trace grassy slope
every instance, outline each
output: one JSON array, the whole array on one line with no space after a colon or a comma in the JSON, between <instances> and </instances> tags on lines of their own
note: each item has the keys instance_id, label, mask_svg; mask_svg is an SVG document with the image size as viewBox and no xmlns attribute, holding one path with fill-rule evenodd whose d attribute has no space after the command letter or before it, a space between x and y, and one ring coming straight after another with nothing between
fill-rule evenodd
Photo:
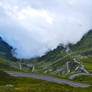
<instances>
[{"instance_id":1,"label":"grassy slope","mask_svg":"<svg viewBox=\"0 0 92 92\"><path fill-rule=\"evenodd\" d=\"M83 56L87 56L84 58L80 58L79 56L78 60L83 63L85 67L88 71L92 73L92 31L89 31L88 34L87 33L79 43L80 45L80 50L79 48L80 54Z\"/></svg>"},{"instance_id":2,"label":"grassy slope","mask_svg":"<svg viewBox=\"0 0 92 92\"><path fill-rule=\"evenodd\" d=\"M76 88L70 87L66 85L61 85L53 83L52 83L45 81L35 79L29 78L18 78L12 77L1 71L0 72L0 76L1 74L0 79L0 92L92 92L92 87L88 88ZM10 87L12 86L6 86L10 84L14 86Z\"/></svg>"},{"instance_id":3,"label":"grassy slope","mask_svg":"<svg viewBox=\"0 0 92 92\"><path fill-rule=\"evenodd\" d=\"M0 92L91 92L92 90L91 86L90 88L75 88L65 85L60 85L55 83L51 83L46 81L39 80L31 78L19 78L13 77L7 74L1 70L0 71ZM0 69L4 68L2 69L5 70L12 68L5 63L3 62L5 61L0 61L1 65L2 63L2 68Z\"/></svg>"},{"instance_id":4,"label":"grassy slope","mask_svg":"<svg viewBox=\"0 0 92 92\"><path fill-rule=\"evenodd\" d=\"M92 85L92 76L80 76L73 79L74 80L78 82L87 83Z\"/></svg>"},{"instance_id":5,"label":"grassy slope","mask_svg":"<svg viewBox=\"0 0 92 92\"><path fill-rule=\"evenodd\" d=\"M0 70L14 70L14 68L12 67L3 60L0 60Z\"/></svg>"},{"instance_id":6,"label":"grassy slope","mask_svg":"<svg viewBox=\"0 0 92 92\"><path fill-rule=\"evenodd\" d=\"M87 56L89 57L81 59L79 58L78 60L83 63L86 69L91 73L92 73L92 56Z\"/></svg>"}]
</instances>

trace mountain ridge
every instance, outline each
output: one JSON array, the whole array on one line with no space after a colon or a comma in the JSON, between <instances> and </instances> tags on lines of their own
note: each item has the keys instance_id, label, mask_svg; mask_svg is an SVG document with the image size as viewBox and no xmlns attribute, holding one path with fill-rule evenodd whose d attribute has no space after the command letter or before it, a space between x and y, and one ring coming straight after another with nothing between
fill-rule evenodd
<instances>
[{"instance_id":1,"label":"mountain ridge","mask_svg":"<svg viewBox=\"0 0 92 92\"><path fill-rule=\"evenodd\" d=\"M48 73L52 74L56 74L63 75L74 72L74 73L79 72L85 72L85 69L88 69L87 71L89 71L89 69L87 68L85 68L85 63L81 61L86 58L84 57L89 58L89 56L92 56L92 30L89 31L89 32L85 34L81 40L76 44L69 44L65 47L61 44L55 49L46 53L44 56L40 57L27 60L26 59L22 59L21 61L15 58L11 55L12 51L13 48L10 46L0 38L0 52L3 52L7 55L2 58L6 58L8 56L7 60L11 60L9 62L10 66L13 61L12 67L13 66L14 66L19 69L19 62L21 67L24 70L26 70L34 72ZM77 62L74 61L76 60ZM89 66L88 63L87 65ZM4 46L6 47L3 47Z\"/></svg>"},{"instance_id":2,"label":"mountain ridge","mask_svg":"<svg viewBox=\"0 0 92 92\"><path fill-rule=\"evenodd\" d=\"M69 73L73 72L84 72L87 67L85 68L86 65L83 65L86 63L82 62L81 58L82 59L89 58L89 56L92 56L92 38L91 40L92 36L92 30L90 30L90 31L83 36L83 37L78 43L74 44L70 44L65 47L64 48L62 44L57 47L57 48L52 51L50 51L45 55L39 58L31 60L30 63L32 63L35 67L35 72L39 72L59 74L62 75L62 74L66 74L68 73L67 64L71 66L68 66L71 68ZM76 59L77 62L73 61ZM78 68L78 70L76 71L75 70Z\"/></svg>"}]
</instances>

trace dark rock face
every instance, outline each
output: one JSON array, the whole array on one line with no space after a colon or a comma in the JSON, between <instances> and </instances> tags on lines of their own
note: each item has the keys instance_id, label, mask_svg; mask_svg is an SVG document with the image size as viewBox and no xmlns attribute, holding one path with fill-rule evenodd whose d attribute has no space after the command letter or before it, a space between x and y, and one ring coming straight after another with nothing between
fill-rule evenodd
<instances>
[{"instance_id":1,"label":"dark rock face","mask_svg":"<svg viewBox=\"0 0 92 92\"><path fill-rule=\"evenodd\" d=\"M0 36L0 52L5 52L3 53L11 54L12 47L10 46L5 42L4 42L2 38Z\"/></svg>"},{"instance_id":2,"label":"dark rock face","mask_svg":"<svg viewBox=\"0 0 92 92\"><path fill-rule=\"evenodd\" d=\"M16 61L16 57L15 59L12 55L12 51L14 49L10 46L4 41L3 40L0 36L0 53L4 53L4 57L11 60Z\"/></svg>"}]
</instances>

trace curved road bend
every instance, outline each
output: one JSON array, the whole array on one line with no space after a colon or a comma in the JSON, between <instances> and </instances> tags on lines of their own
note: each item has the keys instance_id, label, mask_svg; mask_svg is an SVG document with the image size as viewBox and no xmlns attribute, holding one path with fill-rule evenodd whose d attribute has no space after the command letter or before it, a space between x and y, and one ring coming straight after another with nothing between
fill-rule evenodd
<instances>
[{"instance_id":1,"label":"curved road bend","mask_svg":"<svg viewBox=\"0 0 92 92\"><path fill-rule=\"evenodd\" d=\"M73 75L72 75L68 78L70 79L74 79L75 77L84 76L92 76L92 73L78 73Z\"/></svg>"}]
</instances>

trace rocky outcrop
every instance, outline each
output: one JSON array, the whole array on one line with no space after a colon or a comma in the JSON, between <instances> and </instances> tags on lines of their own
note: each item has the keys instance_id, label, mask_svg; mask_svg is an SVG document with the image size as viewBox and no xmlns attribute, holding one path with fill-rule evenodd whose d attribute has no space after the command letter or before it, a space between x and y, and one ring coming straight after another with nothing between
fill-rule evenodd
<instances>
[{"instance_id":1,"label":"rocky outcrop","mask_svg":"<svg viewBox=\"0 0 92 92\"><path fill-rule=\"evenodd\" d=\"M77 61L75 58L73 61L69 61L65 64L67 64L67 73L74 72L75 71L84 73L88 73L88 71L87 71L82 63Z\"/></svg>"}]
</instances>

